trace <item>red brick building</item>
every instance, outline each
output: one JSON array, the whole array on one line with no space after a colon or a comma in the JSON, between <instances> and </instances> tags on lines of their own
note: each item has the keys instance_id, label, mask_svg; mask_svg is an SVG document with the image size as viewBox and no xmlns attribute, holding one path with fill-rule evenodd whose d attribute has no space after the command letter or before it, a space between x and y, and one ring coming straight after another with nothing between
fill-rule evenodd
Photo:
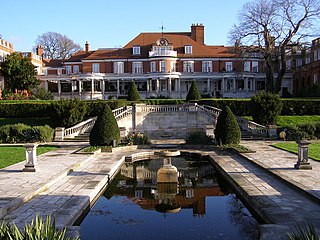
<instances>
[{"instance_id":1,"label":"red brick building","mask_svg":"<svg viewBox=\"0 0 320 240\"><path fill-rule=\"evenodd\" d=\"M117 98L126 95L131 82L135 81L143 98L158 97L185 98L192 81L196 81L201 94L213 97L250 97L257 91L265 89L265 76L263 66L263 60L259 54L254 53L244 59L239 59L235 53L233 47L221 46L209 46L204 43L204 26L200 24L192 24L190 32L169 32L141 33L122 48L101 48L91 52L88 41L85 45L85 51L80 51L62 63L56 68L57 61L49 61L45 63L44 75L40 77L45 87L55 92L55 98L76 96L85 99L100 99ZM283 85L292 91L291 75L286 75Z\"/></svg>"}]
</instances>

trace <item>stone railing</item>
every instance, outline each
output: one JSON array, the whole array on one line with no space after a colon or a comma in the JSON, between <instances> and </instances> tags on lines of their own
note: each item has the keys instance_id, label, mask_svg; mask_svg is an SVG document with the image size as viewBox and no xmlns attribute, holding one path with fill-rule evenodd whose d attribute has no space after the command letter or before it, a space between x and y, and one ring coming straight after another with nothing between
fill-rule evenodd
<instances>
[{"instance_id":1,"label":"stone railing","mask_svg":"<svg viewBox=\"0 0 320 240\"><path fill-rule=\"evenodd\" d=\"M200 113L214 118L217 119L221 111L221 109L220 109L206 105L196 105L196 110Z\"/></svg>"},{"instance_id":2,"label":"stone railing","mask_svg":"<svg viewBox=\"0 0 320 240\"><path fill-rule=\"evenodd\" d=\"M132 115L132 106L123 106L125 107L121 107L112 111L117 121L118 121L130 115Z\"/></svg>"},{"instance_id":3,"label":"stone railing","mask_svg":"<svg viewBox=\"0 0 320 240\"><path fill-rule=\"evenodd\" d=\"M269 132L269 128L265 126L259 124L240 117L236 117L237 122L240 128L249 132L255 135L265 136L268 137L270 136Z\"/></svg>"},{"instance_id":4,"label":"stone railing","mask_svg":"<svg viewBox=\"0 0 320 240\"><path fill-rule=\"evenodd\" d=\"M65 139L66 138L73 138L78 135L83 133L89 129L92 128L97 118L98 117L94 117L86 120L71 127L66 129L63 127L58 127L55 129L55 133L54 140L57 141L61 141Z\"/></svg>"},{"instance_id":5,"label":"stone railing","mask_svg":"<svg viewBox=\"0 0 320 240\"><path fill-rule=\"evenodd\" d=\"M190 105L186 104L182 104L178 105L145 105L141 107L141 112L147 113L156 112L186 112L190 111ZM195 106L193 105L192 105L193 107Z\"/></svg>"}]
</instances>

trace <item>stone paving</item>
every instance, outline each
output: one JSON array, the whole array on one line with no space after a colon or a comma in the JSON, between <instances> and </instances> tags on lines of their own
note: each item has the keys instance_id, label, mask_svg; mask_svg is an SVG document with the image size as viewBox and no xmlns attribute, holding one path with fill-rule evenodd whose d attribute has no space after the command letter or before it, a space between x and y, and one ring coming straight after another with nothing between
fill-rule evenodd
<instances>
[{"instance_id":1,"label":"stone paving","mask_svg":"<svg viewBox=\"0 0 320 240\"><path fill-rule=\"evenodd\" d=\"M56 216L56 222L58 226L65 226L72 225L82 212L88 209L99 192L103 190L110 176L114 174L124 160L123 156L151 151L147 149L138 149L134 147L120 148L112 153L103 153L96 155L76 154L75 152L88 143L67 142L58 144L65 146L57 150L41 155L38 159L38 165L37 172L33 173L22 172L24 162L16 164L0 170L1 185L0 190L0 213L13 221L20 226L29 221L37 214L45 215L52 214ZM263 141L245 141L241 143L257 153L242 154L244 156L224 151L211 151L207 149L197 150L205 154L211 155L215 163L225 176L231 176L231 181L250 204L255 205L256 212L267 224L261 225L262 232L261 239L285 239L285 233L295 224L311 220L317 228L320 227L320 197L319 189L320 185L318 175L320 168L320 162L311 161L313 170L296 170L293 166L297 161L298 156L269 146L273 142ZM295 184L295 189L289 186Z\"/></svg>"}]
</instances>

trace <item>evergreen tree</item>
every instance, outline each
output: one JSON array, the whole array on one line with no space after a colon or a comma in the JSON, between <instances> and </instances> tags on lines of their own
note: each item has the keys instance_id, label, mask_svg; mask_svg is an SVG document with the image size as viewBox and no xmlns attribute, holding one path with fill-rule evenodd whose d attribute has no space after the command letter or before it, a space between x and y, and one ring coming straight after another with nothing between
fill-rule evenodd
<instances>
[{"instance_id":1,"label":"evergreen tree","mask_svg":"<svg viewBox=\"0 0 320 240\"><path fill-rule=\"evenodd\" d=\"M120 133L117 122L109 106L106 104L103 108L101 114L98 116L96 121L90 133L90 139L89 137L90 145L93 146L110 146L112 145L112 141L115 140L119 143L120 137Z\"/></svg>"},{"instance_id":2,"label":"evergreen tree","mask_svg":"<svg viewBox=\"0 0 320 240\"><path fill-rule=\"evenodd\" d=\"M128 94L128 96L127 100L130 101L139 101L141 99L140 96L139 92L135 83L136 82L132 82L129 89Z\"/></svg>"},{"instance_id":3,"label":"evergreen tree","mask_svg":"<svg viewBox=\"0 0 320 240\"><path fill-rule=\"evenodd\" d=\"M1 70L3 75L5 79L5 88L11 92L13 92L17 89L18 90L30 90L35 87L39 85L39 81L36 77L37 74L34 66L28 58L22 56L20 53L15 52L6 57L6 60L2 64Z\"/></svg>"},{"instance_id":4,"label":"evergreen tree","mask_svg":"<svg viewBox=\"0 0 320 240\"><path fill-rule=\"evenodd\" d=\"M186 102L188 102L192 100L201 100L201 96L198 89L197 85L195 81L193 81L186 97Z\"/></svg>"},{"instance_id":5,"label":"evergreen tree","mask_svg":"<svg viewBox=\"0 0 320 240\"><path fill-rule=\"evenodd\" d=\"M228 106L227 106L222 109L222 111L217 120L217 122L215 130L215 139L219 142L217 143L226 144L239 144L241 135L240 129L238 124L234 115Z\"/></svg>"}]
</instances>

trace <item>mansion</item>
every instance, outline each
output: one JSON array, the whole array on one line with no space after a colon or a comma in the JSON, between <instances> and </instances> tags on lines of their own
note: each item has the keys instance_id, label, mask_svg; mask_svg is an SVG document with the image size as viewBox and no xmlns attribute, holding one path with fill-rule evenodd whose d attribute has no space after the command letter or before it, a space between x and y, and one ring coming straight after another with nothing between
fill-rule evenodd
<instances>
[{"instance_id":1,"label":"mansion","mask_svg":"<svg viewBox=\"0 0 320 240\"><path fill-rule=\"evenodd\" d=\"M258 91L265 90L266 78L264 71L264 62L262 56L258 53L252 53L244 58L237 55L234 46L214 46L206 45L204 41L204 26L200 24L192 24L190 32L167 32L141 33L123 47L119 48L100 48L96 50L90 50L90 45L86 41L84 51L79 51L67 60L42 59L43 50L41 46L37 46L37 53L24 53L34 62L42 61L42 65L36 65L41 86L54 93L55 99L76 97L82 99L106 99L125 98L131 83L135 82L142 98L164 97L169 98L185 98L192 82L195 81L201 94L206 97L243 98L249 98ZM288 52L287 71L282 82L282 92L294 94L300 89L320 81L320 39L315 39L312 43L312 47L307 50L296 49Z\"/></svg>"}]
</instances>

